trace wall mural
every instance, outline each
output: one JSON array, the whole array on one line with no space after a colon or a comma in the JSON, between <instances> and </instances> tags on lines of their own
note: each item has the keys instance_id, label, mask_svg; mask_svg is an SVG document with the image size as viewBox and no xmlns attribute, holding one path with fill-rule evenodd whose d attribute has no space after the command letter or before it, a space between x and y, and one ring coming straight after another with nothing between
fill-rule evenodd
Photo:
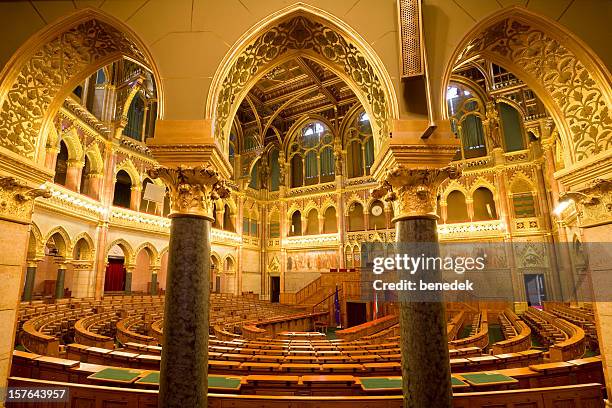
<instances>
[{"instance_id":1,"label":"wall mural","mask_svg":"<svg viewBox=\"0 0 612 408\"><path fill-rule=\"evenodd\" d=\"M322 251L292 252L288 253L287 260L287 272L296 271L305 271L314 272L329 271L329 269L338 268L338 253L334 250L320 250Z\"/></svg>"}]
</instances>

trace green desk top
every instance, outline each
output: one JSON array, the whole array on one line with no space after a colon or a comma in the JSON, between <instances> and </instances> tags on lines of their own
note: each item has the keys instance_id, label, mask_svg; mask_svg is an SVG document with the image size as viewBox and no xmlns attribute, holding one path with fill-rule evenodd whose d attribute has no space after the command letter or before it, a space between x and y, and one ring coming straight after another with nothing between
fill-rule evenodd
<instances>
[{"instance_id":1,"label":"green desk top","mask_svg":"<svg viewBox=\"0 0 612 408\"><path fill-rule=\"evenodd\" d=\"M518 382L518 380L499 373L484 373L480 373L460 374L466 381L472 385L485 385L506 384Z\"/></svg>"},{"instance_id":2,"label":"green desk top","mask_svg":"<svg viewBox=\"0 0 612 408\"><path fill-rule=\"evenodd\" d=\"M142 374L142 370L135 370L115 368L106 368L89 376L88 378L106 381L116 382L131 383Z\"/></svg>"},{"instance_id":3,"label":"green desk top","mask_svg":"<svg viewBox=\"0 0 612 408\"><path fill-rule=\"evenodd\" d=\"M241 379L235 377L213 376L209 376L208 380L209 388L226 389L236 390L240 389L241 383ZM154 371L147 374L135 382L138 384L155 385L159 384L160 377L160 373L158 371Z\"/></svg>"},{"instance_id":4,"label":"green desk top","mask_svg":"<svg viewBox=\"0 0 612 408\"><path fill-rule=\"evenodd\" d=\"M402 389L401 377L360 377L359 380L364 390L368 390L387 389L385 390ZM459 388L464 387L468 387L469 385L460 379L454 376L451 376L451 383L452 387Z\"/></svg>"},{"instance_id":5,"label":"green desk top","mask_svg":"<svg viewBox=\"0 0 612 408\"><path fill-rule=\"evenodd\" d=\"M211 388L224 389L239 390L241 386L241 379L234 377L212 376L208 376L208 383L209 389Z\"/></svg>"},{"instance_id":6,"label":"green desk top","mask_svg":"<svg viewBox=\"0 0 612 408\"><path fill-rule=\"evenodd\" d=\"M364 390L385 389L402 389L402 384L401 377L360 377L359 380Z\"/></svg>"},{"instance_id":7,"label":"green desk top","mask_svg":"<svg viewBox=\"0 0 612 408\"><path fill-rule=\"evenodd\" d=\"M469 387L469 384L466 383L460 379L454 376L451 376L451 383L452 387L456 388Z\"/></svg>"},{"instance_id":8,"label":"green desk top","mask_svg":"<svg viewBox=\"0 0 612 408\"><path fill-rule=\"evenodd\" d=\"M156 371L155 372L151 372L136 381L137 384L147 384L158 385L159 383L160 373Z\"/></svg>"}]
</instances>

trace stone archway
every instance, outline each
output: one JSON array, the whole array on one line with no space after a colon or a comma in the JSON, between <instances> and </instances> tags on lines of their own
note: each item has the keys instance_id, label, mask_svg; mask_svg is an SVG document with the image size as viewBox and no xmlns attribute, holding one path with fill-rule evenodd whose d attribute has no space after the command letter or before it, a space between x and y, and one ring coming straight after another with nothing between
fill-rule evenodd
<instances>
[{"instance_id":1,"label":"stone archway","mask_svg":"<svg viewBox=\"0 0 612 408\"><path fill-rule=\"evenodd\" d=\"M536 92L548 109L561 131L563 147L567 153L568 166L587 160L612 148L612 115L609 109L612 104L612 80L604 65L588 46L567 30L555 22L520 7L512 7L490 17L479 24L466 35L451 58L444 77L442 95L444 95L453 70L481 56L509 70ZM446 113L445 98L442 97L442 111Z\"/></svg>"},{"instance_id":2,"label":"stone archway","mask_svg":"<svg viewBox=\"0 0 612 408\"><path fill-rule=\"evenodd\" d=\"M280 13L271 16L263 20L258 29L250 29L246 37L238 41L227 55L215 75L207 103L207 116L212 118L215 141L226 155L228 148L228 140L233 118L240 103L250 88L267 70L290 53L303 52L332 70L348 84L356 95L372 119L375 135L375 147L377 148L387 139L390 128L390 120L398 117L397 101L389 75L377 56L367 43L361 39L357 33L337 18L302 4L298 4Z\"/></svg>"},{"instance_id":3,"label":"stone archway","mask_svg":"<svg viewBox=\"0 0 612 408\"><path fill-rule=\"evenodd\" d=\"M40 160L46 129L65 98L76 85L98 69L122 57L127 57L156 71L151 57L144 45L126 25L96 10L90 9L83 9L47 27L22 45L3 69L0 81L0 146L30 161Z\"/></svg>"}]
</instances>

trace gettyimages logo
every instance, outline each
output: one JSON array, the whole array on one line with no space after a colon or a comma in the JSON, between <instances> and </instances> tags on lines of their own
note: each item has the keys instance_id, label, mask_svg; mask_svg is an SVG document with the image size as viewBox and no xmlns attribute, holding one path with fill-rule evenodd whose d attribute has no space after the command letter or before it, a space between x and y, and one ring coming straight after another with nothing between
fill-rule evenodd
<instances>
[{"instance_id":1,"label":"gettyimages logo","mask_svg":"<svg viewBox=\"0 0 612 408\"><path fill-rule=\"evenodd\" d=\"M471 271L476 270L481 271L485 269L487 255L486 253L481 256L474 257L468 256L458 256L454 257L448 256L444 257L440 256L426 256L423 252L418 256L412 256L408 254L396 254L391 257L373 257L372 272L377 275L382 274L387 271L404 271L413 275L420 271L433 271L437 270L446 271L452 271L458 274L463 274L467 271Z\"/></svg>"}]
</instances>

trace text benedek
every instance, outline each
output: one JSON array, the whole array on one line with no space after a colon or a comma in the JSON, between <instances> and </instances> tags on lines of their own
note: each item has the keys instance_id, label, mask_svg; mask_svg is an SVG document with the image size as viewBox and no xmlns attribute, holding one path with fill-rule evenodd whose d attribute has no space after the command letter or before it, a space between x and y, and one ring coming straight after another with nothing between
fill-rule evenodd
<instances>
[{"instance_id":1,"label":"text benedek","mask_svg":"<svg viewBox=\"0 0 612 408\"><path fill-rule=\"evenodd\" d=\"M456 280L453 282L427 282L420 280L418 282L407 280L401 280L397 282L385 282L382 280L375 280L373 283L374 290L381 291L459 291L473 291L473 282L469 280L461 281Z\"/></svg>"}]
</instances>

